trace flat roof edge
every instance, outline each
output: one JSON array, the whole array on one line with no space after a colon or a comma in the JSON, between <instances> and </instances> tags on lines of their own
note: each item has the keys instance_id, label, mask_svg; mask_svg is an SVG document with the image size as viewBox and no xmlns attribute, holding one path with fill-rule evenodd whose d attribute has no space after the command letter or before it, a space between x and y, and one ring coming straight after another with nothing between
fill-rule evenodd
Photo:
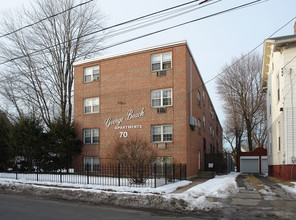
<instances>
[{"instance_id":1,"label":"flat roof edge","mask_svg":"<svg viewBox=\"0 0 296 220\"><path fill-rule=\"evenodd\" d=\"M179 41L168 43L158 45L145 48L128 51L122 52L120 53L103 56L92 58L84 60L74 62L73 66L77 66L88 63L114 58L122 56L129 55L133 54L147 51L157 49L173 46L185 44L187 45L187 40L181 40L183 41Z\"/></svg>"}]
</instances>

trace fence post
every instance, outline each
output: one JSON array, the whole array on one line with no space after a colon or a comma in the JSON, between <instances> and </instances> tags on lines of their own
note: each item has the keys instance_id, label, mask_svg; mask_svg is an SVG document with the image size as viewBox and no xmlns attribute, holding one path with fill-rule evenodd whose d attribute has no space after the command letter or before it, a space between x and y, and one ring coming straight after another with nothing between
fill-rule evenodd
<instances>
[{"instance_id":1,"label":"fence post","mask_svg":"<svg viewBox=\"0 0 296 220\"><path fill-rule=\"evenodd\" d=\"M60 167L60 183L62 183L62 169Z\"/></svg>"},{"instance_id":2,"label":"fence post","mask_svg":"<svg viewBox=\"0 0 296 220\"><path fill-rule=\"evenodd\" d=\"M165 170L165 184L167 184L167 164L165 162L165 168L164 166Z\"/></svg>"},{"instance_id":3,"label":"fence post","mask_svg":"<svg viewBox=\"0 0 296 220\"><path fill-rule=\"evenodd\" d=\"M120 186L120 178L121 174L120 173L121 171L120 166L120 162L118 165L118 186Z\"/></svg>"},{"instance_id":4,"label":"fence post","mask_svg":"<svg viewBox=\"0 0 296 220\"><path fill-rule=\"evenodd\" d=\"M173 176L172 181L175 182L175 164L171 165L174 167L172 167L173 169Z\"/></svg>"},{"instance_id":5,"label":"fence post","mask_svg":"<svg viewBox=\"0 0 296 220\"><path fill-rule=\"evenodd\" d=\"M36 167L37 167L36 170L37 168L36 174L37 172L37 182L39 178L38 177L38 163Z\"/></svg>"},{"instance_id":6,"label":"fence post","mask_svg":"<svg viewBox=\"0 0 296 220\"><path fill-rule=\"evenodd\" d=\"M87 162L86 168L87 172L87 184L89 184L89 169L90 171L89 167L90 169L89 165L90 166Z\"/></svg>"},{"instance_id":7,"label":"fence post","mask_svg":"<svg viewBox=\"0 0 296 220\"><path fill-rule=\"evenodd\" d=\"M156 178L157 176L156 175L157 171L156 162L153 166L154 174L154 188L156 188L157 187L156 182Z\"/></svg>"},{"instance_id":8,"label":"fence post","mask_svg":"<svg viewBox=\"0 0 296 220\"><path fill-rule=\"evenodd\" d=\"M18 178L18 166L16 164L16 181Z\"/></svg>"},{"instance_id":9,"label":"fence post","mask_svg":"<svg viewBox=\"0 0 296 220\"><path fill-rule=\"evenodd\" d=\"M179 167L180 171L180 182L182 179L182 166L180 162L180 169Z\"/></svg>"}]
</instances>

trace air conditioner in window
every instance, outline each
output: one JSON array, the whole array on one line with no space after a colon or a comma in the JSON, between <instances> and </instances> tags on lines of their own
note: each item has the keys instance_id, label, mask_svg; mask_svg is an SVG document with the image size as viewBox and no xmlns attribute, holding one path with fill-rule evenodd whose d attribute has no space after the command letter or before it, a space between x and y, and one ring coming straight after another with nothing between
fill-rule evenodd
<instances>
[{"instance_id":1,"label":"air conditioner in window","mask_svg":"<svg viewBox=\"0 0 296 220\"><path fill-rule=\"evenodd\" d=\"M158 149L166 149L166 143L158 143L157 145Z\"/></svg>"},{"instance_id":2,"label":"air conditioner in window","mask_svg":"<svg viewBox=\"0 0 296 220\"><path fill-rule=\"evenodd\" d=\"M195 118L192 116L190 116L190 119L189 124L192 130L196 130L195 129L197 125L197 122Z\"/></svg>"},{"instance_id":3,"label":"air conditioner in window","mask_svg":"<svg viewBox=\"0 0 296 220\"><path fill-rule=\"evenodd\" d=\"M160 70L162 71L157 71L157 77L166 76L166 70Z\"/></svg>"},{"instance_id":4,"label":"air conditioner in window","mask_svg":"<svg viewBox=\"0 0 296 220\"><path fill-rule=\"evenodd\" d=\"M94 75L93 78L94 82L95 81L99 80L99 75Z\"/></svg>"},{"instance_id":5,"label":"air conditioner in window","mask_svg":"<svg viewBox=\"0 0 296 220\"><path fill-rule=\"evenodd\" d=\"M162 113L166 113L166 108L157 108L157 113L161 114Z\"/></svg>"}]
</instances>

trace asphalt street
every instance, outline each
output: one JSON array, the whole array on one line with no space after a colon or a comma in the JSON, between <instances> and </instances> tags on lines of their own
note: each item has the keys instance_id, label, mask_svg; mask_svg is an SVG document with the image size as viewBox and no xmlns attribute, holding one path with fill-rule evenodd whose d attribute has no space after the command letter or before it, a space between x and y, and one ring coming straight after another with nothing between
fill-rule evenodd
<instances>
[{"instance_id":1,"label":"asphalt street","mask_svg":"<svg viewBox=\"0 0 296 220\"><path fill-rule=\"evenodd\" d=\"M96 205L71 202L64 201L46 200L39 197L34 197L23 195L4 194L0 194L0 220L32 220L36 219L45 220L112 220L149 220L161 220L176 219L180 220L203 219L205 218L189 216L186 214L173 215L169 213L162 213L150 211L151 212L146 211L126 209L115 207L105 207Z\"/></svg>"},{"instance_id":2,"label":"asphalt street","mask_svg":"<svg viewBox=\"0 0 296 220\"><path fill-rule=\"evenodd\" d=\"M255 184L247 179L245 175L239 175L236 179L239 190L239 192L227 198L206 198L212 202L221 202L224 206L220 209L194 213L173 213L164 211L131 209L127 208L113 206L109 207L97 204L74 201L69 201L54 199L49 195L37 196L33 196L28 194L0 193L0 220L26 220L39 219L52 220L61 219L65 220L69 219L74 220L102 219L107 220L111 219L130 220L140 219L143 220L149 219L156 220L179 219L183 220L200 219L242 220L247 219L254 219L258 220L267 219L296 219L296 200L295 195L290 194L285 191L275 182L268 178L258 175L253 176L258 179ZM196 181L195 184L199 184L204 181Z\"/></svg>"}]
</instances>

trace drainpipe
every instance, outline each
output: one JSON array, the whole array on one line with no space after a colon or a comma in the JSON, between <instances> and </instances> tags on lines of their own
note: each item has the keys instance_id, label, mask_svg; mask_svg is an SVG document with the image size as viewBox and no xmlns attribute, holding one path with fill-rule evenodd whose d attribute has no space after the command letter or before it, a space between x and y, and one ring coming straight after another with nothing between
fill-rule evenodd
<instances>
[{"instance_id":1,"label":"drainpipe","mask_svg":"<svg viewBox=\"0 0 296 220\"><path fill-rule=\"evenodd\" d=\"M294 104L293 89L292 73L292 68L290 68L290 73L291 89L291 99L292 115L292 143L293 149L292 153L293 151L293 156L295 156L294 148L295 144L295 142L294 137L295 139L294 132Z\"/></svg>"},{"instance_id":2,"label":"drainpipe","mask_svg":"<svg viewBox=\"0 0 296 220\"><path fill-rule=\"evenodd\" d=\"M292 151L293 155L291 159L293 164L292 168L291 169L291 180L293 180L293 172L294 166L296 162L295 151L294 153L295 142L294 137L295 139L294 132L294 106L293 89L292 72L293 72L291 67L290 70L290 74L291 90L291 100L292 116ZM295 24L296 26L296 21Z\"/></svg>"},{"instance_id":3,"label":"drainpipe","mask_svg":"<svg viewBox=\"0 0 296 220\"><path fill-rule=\"evenodd\" d=\"M192 88L192 59L190 56L190 116L192 116L192 93L193 95Z\"/></svg>"}]
</instances>

